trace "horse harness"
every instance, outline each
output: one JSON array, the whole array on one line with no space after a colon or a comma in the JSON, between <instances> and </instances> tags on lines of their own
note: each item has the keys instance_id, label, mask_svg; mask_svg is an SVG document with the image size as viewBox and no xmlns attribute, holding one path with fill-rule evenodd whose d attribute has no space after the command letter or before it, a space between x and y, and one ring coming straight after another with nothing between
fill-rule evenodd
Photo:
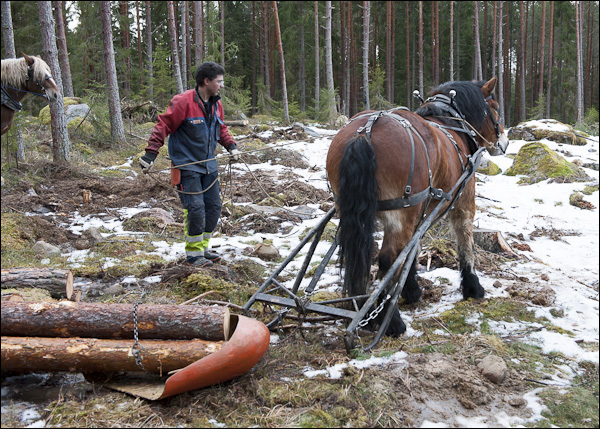
<instances>
[{"instance_id":1,"label":"horse harness","mask_svg":"<svg viewBox=\"0 0 600 429\"><path fill-rule=\"evenodd\" d=\"M17 112L21 111L23 107L21 103L15 100L9 93L6 89L11 89L16 91L29 93L41 97L48 98L46 94L46 90L42 84L44 80L52 79L52 76L48 75L44 79L40 80L35 80L35 82L41 89L43 94L35 93L25 90L16 88L3 84L1 86L1 104L13 111ZM30 66L28 66L28 71L27 80L33 80L33 68Z\"/></svg>"},{"instance_id":2,"label":"horse harness","mask_svg":"<svg viewBox=\"0 0 600 429\"><path fill-rule=\"evenodd\" d=\"M443 94L436 94L425 101L435 103L450 115L452 119L458 119L461 127L454 127L427 120L429 124L441 130L452 143L457 152L463 173L469 168L470 173L465 180L461 183L457 194L454 198L451 192L446 192L440 188L432 187L432 175L429 158L428 151L423 138L408 120L391 112L398 110L410 110L404 106L390 110L360 115L351 121L370 116L366 124L357 130L356 137L364 133L369 144L371 144L371 131L376 121L382 117L391 118L407 129L411 143L411 164L407 186L402 197L388 200L381 200L377 202L377 211L389 211L418 205L427 200L423 213L424 218L429 202L433 199L452 203L445 212L451 209L469 180L477 169L481 158L477 157L474 161L471 155L477 153L478 145L475 139L475 132L467 128L464 117L451 98ZM415 162L415 140L414 136L418 137L424 149L427 162L429 186L416 194L412 194L412 184ZM471 154L465 154L448 130L465 133ZM490 115L495 124L497 134L499 131L498 124L493 115Z\"/></svg>"}]
</instances>

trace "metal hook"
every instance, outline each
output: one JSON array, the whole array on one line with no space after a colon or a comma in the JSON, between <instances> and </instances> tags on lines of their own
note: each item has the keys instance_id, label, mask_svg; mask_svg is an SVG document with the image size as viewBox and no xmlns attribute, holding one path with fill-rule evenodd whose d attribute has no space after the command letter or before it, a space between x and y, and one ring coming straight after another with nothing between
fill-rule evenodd
<instances>
[{"instance_id":1,"label":"metal hook","mask_svg":"<svg viewBox=\"0 0 600 429\"><path fill-rule=\"evenodd\" d=\"M413 94L414 97L419 99L422 105L424 103L424 99L421 96L419 90L415 90L414 89Z\"/></svg>"}]
</instances>

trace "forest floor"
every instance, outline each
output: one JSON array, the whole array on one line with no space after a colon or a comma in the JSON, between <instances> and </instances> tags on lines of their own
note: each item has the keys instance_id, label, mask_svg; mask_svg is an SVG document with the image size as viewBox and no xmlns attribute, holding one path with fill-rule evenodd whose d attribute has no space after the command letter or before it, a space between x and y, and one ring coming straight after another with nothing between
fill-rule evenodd
<instances>
[{"instance_id":1,"label":"forest floor","mask_svg":"<svg viewBox=\"0 0 600 429\"><path fill-rule=\"evenodd\" d=\"M598 329L595 321L595 342L560 323L569 311L589 311L586 317L598 319L598 284L585 275L573 280L591 302L591 308L571 309L560 297L544 306L533 302L541 288L539 273L523 274L533 257L514 258L477 249L477 269L487 293L486 299L462 301L458 289L455 254L451 252L452 236L443 222L426 235L419 273L424 292L421 303L399 306L409 329L406 335L396 339L386 338L369 354L357 351L347 355L344 345L345 324L341 321L300 322L291 320L271 334L271 345L262 360L249 372L231 381L154 402L110 390L75 373L2 374L2 427L519 427L598 427ZM181 229L127 224L123 208L161 208L171 213L176 223L182 223L182 207L165 174L140 175L136 159L143 153L144 141L134 138L120 149L74 146L72 165L59 168L49 161L48 147L29 143L36 156L18 168L3 155L2 222L2 269L24 266L71 268L78 284L121 285L119 294L84 294L83 301L135 303L140 297L147 304L177 304L218 287L218 292L208 297L242 306L278 264L259 260L253 253L253 246L262 241L274 243L284 256L316 218L334 205L325 181L324 156L333 132L322 130L324 138L316 139L290 128L278 127L266 132L238 131L241 151L261 150L244 156L245 164L220 166L223 215L212 245L224 255L224 264L203 270L184 267ZM78 250L82 224L98 217L119 221L123 228L101 229L108 239L89 250ZM536 344L531 336L541 331L566 337L592 357L585 359ZM497 385L483 376L478 364L488 355L500 356L507 366L505 379ZM288 208L307 207L315 214L310 221L286 210L268 214L246 208L249 204ZM37 239L60 246L62 255L41 261L30 248ZM321 290L339 285L339 271L332 262ZM274 316L257 304L250 315L266 323ZM151 128L136 125L134 134L147 138ZM366 344L374 334L361 330L361 340ZM91 202L84 203L81 192L91 190ZM204 280L189 281L190 274L204 274ZM290 145L275 149L264 145L276 142ZM37 131L36 142L49 138ZM161 252L159 243L165 243L170 250ZM156 166L168 167L165 157ZM288 272L286 280L293 280L295 272ZM427 272L428 256L434 256ZM299 151L293 142L303 142ZM142 280L161 276L159 281Z\"/></svg>"}]
</instances>

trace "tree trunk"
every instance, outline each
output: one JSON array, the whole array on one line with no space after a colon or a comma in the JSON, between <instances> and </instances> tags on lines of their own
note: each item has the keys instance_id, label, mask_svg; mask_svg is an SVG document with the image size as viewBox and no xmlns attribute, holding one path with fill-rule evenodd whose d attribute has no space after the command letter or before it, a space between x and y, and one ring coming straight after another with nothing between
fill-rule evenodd
<instances>
[{"instance_id":1,"label":"tree trunk","mask_svg":"<svg viewBox=\"0 0 600 429\"><path fill-rule=\"evenodd\" d=\"M128 1L121 1L120 4L121 21L120 19L121 37L121 46L125 53L125 75L123 81L123 88L127 96L131 96L131 66L130 43L130 33L129 31L130 27L128 11Z\"/></svg>"},{"instance_id":2,"label":"tree trunk","mask_svg":"<svg viewBox=\"0 0 600 429\"><path fill-rule=\"evenodd\" d=\"M63 93L63 88L60 68L57 56L57 51L54 21L52 15L52 11L50 2L44 1L39 1L38 6L42 48L42 57L47 63L61 93ZM51 117L53 161L56 163L70 161L70 141L69 139L63 97L59 97L58 101L50 103L50 109Z\"/></svg>"},{"instance_id":3,"label":"tree trunk","mask_svg":"<svg viewBox=\"0 0 600 429\"><path fill-rule=\"evenodd\" d=\"M392 28L392 1L386 1L386 81L386 99L391 102L392 95L391 94L391 83L392 67L391 63L392 49L392 41L391 43L392 35L391 36Z\"/></svg>"},{"instance_id":4,"label":"tree trunk","mask_svg":"<svg viewBox=\"0 0 600 429\"><path fill-rule=\"evenodd\" d=\"M497 41L497 24L498 20L497 13L498 9L497 8L497 1L494 1L494 5L493 26L493 31L492 54L491 56L492 60L492 72L491 76L493 77L497 76L496 72L497 68L496 69L497 61L496 53Z\"/></svg>"},{"instance_id":5,"label":"tree trunk","mask_svg":"<svg viewBox=\"0 0 600 429\"><path fill-rule=\"evenodd\" d=\"M188 76L188 67L189 67L187 59L188 39L187 37L189 28L188 22L189 20L189 15L185 12L187 12L186 7L187 1L179 2L180 27L181 43L181 75L183 91L187 90L188 86L187 80Z\"/></svg>"},{"instance_id":6,"label":"tree trunk","mask_svg":"<svg viewBox=\"0 0 600 429\"><path fill-rule=\"evenodd\" d=\"M578 0L575 4L576 8L576 39L577 61L577 86L576 109L576 119L577 123L581 123L583 120L584 109L583 102L583 84L582 61L582 33L583 35L582 26L582 2Z\"/></svg>"},{"instance_id":7,"label":"tree trunk","mask_svg":"<svg viewBox=\"0 0 600 429\"><path fill-rule=\"evenodd\" d=\"M124 371L145 371L162 375L174 370L183 368L221 349L224 343L206 341L197 339L185 341L145 340L139 341L143 368L137 365L132 350L133 340L101 340L93 338L61 338L15 337L1 336L1 359L2 371L42 371L97 372L106 373Z\"/></svg>"},{"instance_id":8,"label":"tree trunk","mask_svg":"<svg viewBox=\"0 0 600 429\"><path fill-rule=\"evenodd\" d=\"M69 59L66 39L65 24L62 12L62 1L53 1L55 15L57 36L57 44L59 55L59 59L63 82L64 92L64 96L69 97L74 97L73 87L71 75Z\"/></svg>"},{"instance_id":9,"label":"tree trunk","mask_svg":"<svg viewBox=\"0 0 600 429\"><path fill-rule=\"evenodd\" d=\"M318 6L319 2L315 0L314 4L315 24L315 109L317 113L319 111L320 97L320 72L319 49L319 21Z\"/></svg>"},{"instance_id":10,"label":"tree trunk","mask_svg":"<svg viewBox=\"0 0 600 429\"><path fill-rule=\"evenodd\" d=\"M554 50L554 27L553 23L554 15L554 1L551 1L550 18L550 25L549 34L550 40L549 44L548 65L547 89L546 108L546 118L551 118L550 101L552 97L551 93L551 89L553 60Z\"/></svg>"},{"instance_id":11,"label":"tree trunk","mask_svg":"<svg viewBox=\"0 0 600 429\"><path fill-rule=\"evenodd\" d=\"M539 83L538 98L540 101L543 97L544 77L544 70L545 48L545 31L546 9L546 2L542 2L542 19L541 38L540 67L539 65L540 74Z\"/></svg>"},{"instance_id":12,"label":"tree trunk","mask_svg":"<svg viewBox=\"0 0 600 429\"><path fill-rule=\"evenodd\" d=\"M173 60L173 70L175 81L176 86L176 90L178 94L184 92L182 80L181 75L179 58L178 51L178 46L176 34L175 19L175 14L173 1L167 1L168 17L168 22L171 48Z\"/></svg>"},{"instance_id":13,"label":"tree trunk","mask_svg":"<svg viewBox=\"0 0 600 429\"><path fill-rule=\"evenodd\" d=\"M411 57L410 52L410 17L409 2L405 2L406 12L406 20L405 25L406 33L405 37L406 41L406 70L407 92L407 102L406 106L410 108L412 104L412 87L411 72L410 61ZM452 60L452 53L451 55L451 62Z\"/></svg>"},{"instance_id":14,"label":"tree trunk","mask_svg":"<svg viewBox=\"0 0 600 429\"><path fill-rule=\"evenodd\" d=\"M255 1L252 1L252 17L251 21L252 31L252 70L251 93L251 117L256 111L257 98L256 79L257 74L256 71L256 53L257 49L256 42L256 20ZM258 44L260 48L260 41ZM198 2L194 2L195 5Z\"/></svg>"},{"instance_id":15,"label":"tree trunk","mask_svg":"<svg viewBox=\"0 0 600 429\"><path fill-rule=\"evenodd\" d=\"M363 98L364 110L370 110L369 85L369 48L370 26L370 1L363 1L363 58L362 65L363 87Z\"/></svg>"},{"instance_id":16,"label":"tree trunk","mask_svg":"<svg viewBox=\"0 0 600 429\"><path fill-rule=\"evenodd\" d=\"M107 91L108 103L111 126L111 136L114 143L121 143L126 141L122 119L119 92L115 62L115 57L113 45L110 6L110 2L106 1L101 1L101 15L103 39L105 68L106 69Z\"/></svg>"},{"instance_id":17,"label":"tree trunk","mask_svg":"<svg viewBox=\"0 0 600 429\"><path fill-rule=\"evenodd\" d=\"M479 31L479 1L475 1L474 12L474 28L475 50L475 80L482 80L483 78L482 68L481 51L481 47Z\"/></svg>"},{"instance_id":18,"label":"tree trunk","mask_svg":"<svg viewBox=\"0 0 600 429\"><path fill-rule=\"evenodd\" d=\"M138 59L138 65L139 79L140 91L143 85L143 62L142 58L141 37L140 14L139 5L139 1L136 1L136 23L137 37Z\"/></svg>"},{"instance_id":19,"label":"tree trunk","mask_svg":"<svg viewBox=\"0 0 600 429\"><path fill-rule=\"evenodd\" d=\"M418 45L419 55L418 53L419 59L419 91L422 97L424 94L423 67L424 56L423 47L423 2L419 0L419 28Z\"/></svg>"},{"instance_id":20,"label":"tree trunk","mask_svg":"<svg viewBox=\"0 0 600 429\"><path fill-rule=\"evenodd\" d=\"M63 269L41 268L16 268L12 269L3 269L1 272L1 289L12 288L26 288L31 287L44 289L50 291L51 295L56 298L70 298L73 292L73 273L69 270Z\"/></svg>"},{"instance_id":21,"label":"tree trunk","mask_svg":"<svg viewBox=\"0 0 600 429\"><path fill-rule=\"evenodd\" d=\"M16 58L16 52L14 44L14 36L11 11L11 1L2 1L1 4L2 9L1 13L2 27L2 39L5 49L5 58ZM17 143L17 150L16 157L17 161L24 161L25 157L24 147L21 126L18 122L13 126Z\"/></svg>"},{"instance_id":22,"label":"tree trunk","mask_svg":"<svg viewBox=\"0 0 600 429\"><path fill-rule=\"evenodd\" d=\"M151 4L150 0L145 2L146 8L146 57L148 74L147 78L148 86L148 97L152 100L154 96L153 71L153 43L152 45L153 36L152 35Z\"/></svg>"},{"instance_id":23,"label":"tree trunk","mask_svg":"<svg viewBox=\"0 0 600 429\"><path fill-rule=\"evenodd\" d=\"M337 116L337 110L336 105L334 84L332 50L332 12L331 1L326 1L326 24L325 47L326 74L328 94L328 114L329 118L328 122L332 124ZM277 5L275 1L273 5Z\"/></svg>"},{"instance_id":24,"label":"tree trunk","mask_svg":"<svg viewBox=\"0 0 600 429\"><path fill-rule=\"evenodd\" d=\"M1 302L1 335L14 336L76 337L108 339L133 339L136 325L134 318L135 304L103 304L62 301L41 303L21 302ZM140 339L184 340L199 339L216 341L229 338L229 310L225 307L214 307L190 305L152 305L140 304L137 308L137 327Z\"/></svg>"},{"instance_id":25,"label":"tree trunk","mask_svg":"<svg viewBox=\"0 0 600 429\"><path fill-rule=\"evenodd\" d=\"M524 23L524 3L522 0L520 3L520 47L521 47L519 51L520 55L521 72L519 76L520 94L520 100L516 101L520 104L520 121L526 121L526 101L525 78L525 56L524 52L526 40L526 37Z\"/></svg>"},{"instance_id":26,"label":"tree trunk","mask_svg":"<svg viewBox=\"0 0 600 429\"><path fill-rule=\"evenodd\" d=\"M277 2L273 1L272 3L273 7L275 23L275 28L278 48L280 60L280 67L281 81L283 97L284 119L287 125L290 121L287 94L287 89L285 71L285 64L279 21Z\"/></svg>"},{"instance_id":27,"label":"tree trunk","mask_svg":"<svg viewBox=\"0 0 600 429\"><path fill-rule=\"evenodd\" d=\"M299 14L301 19L299 20L300 46L299 72L300 100L300 112L304 112L306 109L306 85L305 42L305 32L303 23L304 9L304 2L300 2L300 10Z\"/></svg>"},{"instance_id":28,"label":"tree trunk","mask_svg":"<svg viewBox=\"0 0 600 429\"><path fill-rule=\"evenodd\" d=\"M440 83L440 71L439 48L440 43L439 30L439 1L435 1L435 34L434 48L435 54L435 62L434 85L437 87Z\"/></svg>"},{"instance_id":29,"label":"tree trunk","mask_svg":"<svg viewBox=\"0 0 600 429\"><path fill-rule=\"evenodd\" d=\"M483 11L484 15L483 34L482 62L482 75L486 80L490 79L488 65L489 61L488 60L488 1L483 1L484 6Z\"/></svg>"},{"instance_id":30,"label":"tree trunk","mask_svg":"<svg viewBox=\"0 0 600 429\"><path fill-rule=\"evenodd\" d=\"M194 15L193 24L194 32L193 30L194 38L194 51L195 65L201 64L202 60L202 43L201 26L202 2L198 1L194 1L193 4ZM254 8L254 1L253 6ZM254 26L254 20L253 23Z\"/></svg>"},{"instance_id":31,"label":"tree trunk","mask_svg":"<svg viewBox=\"0 0 600 429\"><path fill-rule=\"evenodd\" d=\"M347 82L345 90L346 107L345 114L349 119L351 115L352 85L353 75L351 72L354 63L352 60L353 52L352 48L354 41L353 31L352 10L353 4L351 1L347 1L346 6L346 32L347 36L346 47L346 65L345 69L346 81Z\"/></svg>"},{"instance_id":32,"label":"tree trunk","mask_svg":"<svg viewBox=\"0 0 600 429\"><path fill-rule=\"evenodd\" d=\"M225 9L225 4L224 0L219 2L220 14L220 22L221 44L221 65L224 69L225 67Z\"/></svg>"},{"instance_id":33,"label":"tree trunk","mask_svg":"<svg viewBox=\"0 0 600 429\"><path fill-rule=\"evenodd\" d=\"M191 51L192 39L190 29L191 29L190 18L190 10L189 3L187 0L185 3L185 15L187 24L185 33L186 47L186 51L187 67L188 68L184 69L188 86L186 87L194 87L194 81L192 69L194 65L193 63Z\"/></svg>"},{"instance_id":34,"label":"tree trunk","mask_svg":"<svg viewBox=\"0 0 600 429\"><path fill-rule=\"evenodd\" d=\"M497 54L498 60L498 80L497 89L499 106L500 110L499 114L501 123L506 126L505 114L504 105L504 77L503 66L504 68L503 59L503 3L501 0L499 3L498 18L498 50Z\"/></svg>"}]
</instances>

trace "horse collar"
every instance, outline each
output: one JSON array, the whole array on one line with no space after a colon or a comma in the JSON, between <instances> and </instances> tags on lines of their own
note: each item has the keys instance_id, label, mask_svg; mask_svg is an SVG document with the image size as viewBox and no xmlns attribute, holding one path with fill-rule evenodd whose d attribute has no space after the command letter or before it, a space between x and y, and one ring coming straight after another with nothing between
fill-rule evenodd
<instances>
[{"instance_id":1,"label":"horse collar","mask_svg":"<svg viewBox=\"0 0 600 429\"><path fill-rule=\"evenodd\" d=\"M8 92L3 84L1 87L1 104L12 110L17 112L22 110L22 104L14 99Z\"/></svg>"}]
</instances>

